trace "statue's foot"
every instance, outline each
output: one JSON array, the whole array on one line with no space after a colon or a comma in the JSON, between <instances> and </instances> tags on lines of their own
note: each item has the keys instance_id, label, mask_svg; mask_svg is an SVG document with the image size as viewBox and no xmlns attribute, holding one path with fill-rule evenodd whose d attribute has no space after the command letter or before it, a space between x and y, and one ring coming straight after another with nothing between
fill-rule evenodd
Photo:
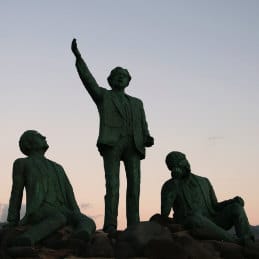
<instances>
[{"instance_id":1,"label":"statue's foot","mask_svg":"<svg viewBox=\"0 0 259 259\"><path fill-rule=\"evenodd\" d=\"M111 225L109 226L104 228L103 231L108 234L112 234L117 232L117 230L115 226Z\"/></svg>"},{"instance_id":2,"label":"statue's foot","mask_svg":"<svg viewBox=\"0 0 259 259\"><path fill-rule=\"evenodd\" d=\"M102 230L104 231L104 232L108 234L108 237L112 239L116 239L117 237L117 230L114 226L110 226Z\"/></svg>"}]
</instances>

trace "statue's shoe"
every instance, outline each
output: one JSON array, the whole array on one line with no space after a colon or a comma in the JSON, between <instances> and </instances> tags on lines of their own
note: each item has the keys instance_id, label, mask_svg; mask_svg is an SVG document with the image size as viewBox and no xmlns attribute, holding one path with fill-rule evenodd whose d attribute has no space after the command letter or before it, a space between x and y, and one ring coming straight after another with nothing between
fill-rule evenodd
<instances>
[{"instance_id":1,"label":"statue's shoe","mask_svg":"<svg viewBox=\"0 0 259 259\"><path fill-rule=\"evenodd\" d=\"M114 226L110 225L112 226L109 226L102 230L109 235L112 235L116 233L117 231L117 230Z\"/></svg>"}]
</instances>

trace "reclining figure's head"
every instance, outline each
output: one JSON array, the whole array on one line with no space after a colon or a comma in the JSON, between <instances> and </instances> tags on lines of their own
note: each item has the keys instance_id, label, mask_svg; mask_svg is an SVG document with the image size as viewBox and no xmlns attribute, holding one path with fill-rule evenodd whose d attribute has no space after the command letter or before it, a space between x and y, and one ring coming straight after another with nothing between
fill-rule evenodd
<instances>
[{"instance_id":1,"label":"reclining figure's head","mask_svg":"<svg viewBox=\"0 0 259 259\"><path fill-rule=\"evenodd\" d=\"M185 154L182 153L177 151L172 151L166 156L166 160L165 161L167 165L168 168L171 172L172 177L175 178L179 179L189 174L191 171L190 165L187 159L186 158Z\"/></svg>"},{"instance_id":2,"label":"reclining figure's head","mask_svg":"<svg viewBox=\"0 0 259 259\"><path fill-rule=\"evenodd\" d=\"M22 153L28 156L29 156L35 153L40 153L44 154L50 146L47 144L46 137L40 134L38 131L34 130L26 130L21 136L19 142L19 146Z\"/></svg>"}]
</instances>

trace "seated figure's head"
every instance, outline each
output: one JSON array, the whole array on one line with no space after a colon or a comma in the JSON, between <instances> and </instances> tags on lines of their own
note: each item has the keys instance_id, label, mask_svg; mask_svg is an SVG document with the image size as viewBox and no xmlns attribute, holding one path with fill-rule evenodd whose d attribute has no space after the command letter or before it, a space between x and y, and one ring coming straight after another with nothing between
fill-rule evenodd
<instances>
[{"instance_id":1,"label":"seated figure's head","mask_svg":"<svg viewBox=\"0 0 259 259\"><path fill-rule=\"evenodd\" d=\"M39 152L44 154L46 152L49 147L46 140L46 137L42 135L38 132L35 130L26 130L21 136L19 142L19 146L22 153L28 156L29 156L33 153Z\"/></svg>"},{"instance_id":2,"label":"seated figure's head","mask_svg":"<svg viewBox=\"0 0 259 259\"><path fill-rule=\"evenodd\" d=\"M125 69L121 67L115 67L110 73L110 74L107 79L109 84L113 90L114 89L121 90L126 88L128 86L131 79L131 77L127 69Z\"/></svg>"},{"instance_id":3,"label":"seated figure's head","mask_svg":"<svg viewBox=\"0 0 259 259\"><path fill-rule=\"evenodd\" d=\"M179 179L189 174L191 171L190 165L187 159L186 158L185 154L182 153L177 151L171 151L166 157L166 161L165 159L168 168L171 172L172 177L175 178Z\"/></svg>"}]
</instances>

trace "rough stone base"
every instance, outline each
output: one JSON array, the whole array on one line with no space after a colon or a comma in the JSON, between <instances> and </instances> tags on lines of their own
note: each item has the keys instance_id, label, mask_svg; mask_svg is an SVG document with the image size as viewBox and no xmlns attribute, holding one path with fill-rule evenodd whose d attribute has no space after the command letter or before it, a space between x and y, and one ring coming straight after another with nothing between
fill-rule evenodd
<instances>
[{"instance_id":1,"label":"rough stone base","mask_svg":"<svg viewBox=\"0 0 259 259\"><path fill-rule=\"evenodd\" d=\"M150 221L142 222L123 231L119 232L115 237L111 237L102 231L96 231L89 243L71 238L72 229L68 226L61 229L40 243L33 247L8 247L9 242L26 229L23 227L5 229L5 228L0 229L0 259L10 259L14 258L21 259L56 259L65 258L69 259L98 258L111 258L122 259L129 258L142 259L146 258L155 259L259 259L259 241L257 241L253 247L245 247L232 243L218 241L213 239L213 235L203 230L196 231L195 237L190 231L184 229L183 226L175 224L169 219L163 219L158 215L154 215ZM197 237L197 233L202 234Z\"/></svg>"}]
</instances>

